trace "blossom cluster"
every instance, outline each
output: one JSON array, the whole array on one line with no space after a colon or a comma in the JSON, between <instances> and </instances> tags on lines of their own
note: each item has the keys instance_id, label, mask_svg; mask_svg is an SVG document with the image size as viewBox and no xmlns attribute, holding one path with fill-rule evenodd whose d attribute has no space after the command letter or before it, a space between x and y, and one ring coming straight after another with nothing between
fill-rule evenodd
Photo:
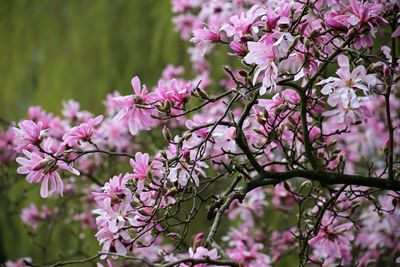
<instances>
[{"instance_id":1,"label":"blossom cluster","mask_svg":"<svg viewBox=\"0 0 400 267\"><path fill-rule=\"evenodd\" d=\"M72 199L78 202L79 209L69 211L67 222L80 222L82 227L92 227L101 249L98 256L111 267L130 260L180 266L238 266L273 266L295 256L300 266L367 266L400 262L400 231L397 204L399 197L400 122L398 88L400 69L395 47L377 44L376 38L391 30L389 38L395 45L398 35L397 18L400 3L394 1L328 0L308 1L208 0L204 1L172 0L173 21L182 38L194 44L188 49L193 67L187 74L182 66L167 65L158 82L152 87L145 86L137 75L131 79L132 93L126 96L116 92L106 95L104 115L96 115L81 109L78 101L70 100L63 103L62 117L51 114L36 106L29 108L27 117L0 132L0 162L9 167L14 159L20 165L16 170L30 183L40 184L41 198ZM23 222L33 228L64 213L43 206L41 212L32 203L21 215ZM224 67L226 78L213 82L210 57L221 45L232 64ZM210 224L198 219L205 214Z\"/></svg>"}]
</instances>

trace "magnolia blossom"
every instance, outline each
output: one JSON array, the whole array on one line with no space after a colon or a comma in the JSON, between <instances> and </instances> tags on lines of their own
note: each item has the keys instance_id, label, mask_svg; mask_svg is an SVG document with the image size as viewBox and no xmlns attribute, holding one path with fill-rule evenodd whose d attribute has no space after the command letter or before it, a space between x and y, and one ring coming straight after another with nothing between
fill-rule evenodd
<instances>
[{"instance_id":1,"label":"magnolia blossom","mask_svg":"<svg viewBox=\"0 0 400 267\"><path fill-rule=\"evenodd\" d=\"M198 46L200 49L202 55L204 55L211 44L214 43L218 42L221 40L221 36L219 32L210 30L211 29L204 28L202 29L195 29L193 32L193 38L189 40Z\"/></svg>"},{"instance_id":2,"label":"magnolia blossom","mask_svg":"<svg viewBox=\"0 0 400 267\"><path fill-rule=\"evenodd\" d=\"M128 123L129 130L132 135L136 135L140 130L150 130L156 123L152 116L154 115L154 111L152 107L147 105L151 104L153 98L151 94L148 93L146 86L141 87L140 79L136 75L131 81L134 93L133 95L123 96L113 98L115 106L121 108L120 112L113 118L116 120L126 119Z\"/></svg>"},{"instance_id":3,"label":"magnolia blossom","mask_svg":"<svg viewBox=\"0 0 400 267\"><path fill-rule=\"evenodd\" d=\"M46 198L56 193L62 196L63 194L64 186L60 176L57 170L65 170L75 175L79 175L79 172L70 165L65 162L61 160L56 159L51 156L44 154L40 152L31 152L23 149L23 154L27 157L19 157L15 160L21 165L16 171L20 174L27 174L26 180L30 183L41 183L40 194L42 198ZM45 143L45 149L50 150L52 143L51 139L47 139ZM50 183L50 192L49 189L49 181ZM55 152L54 150L51 152Z\"/></svg>"},{"instance_id":4,"label":"magnolia blossom","mask_svg":"<svg viewBox=\"0 0 400 267\"><path fill-rule=\"evenodd\" d=\"M208 258L214 260L216 260L218 257L218 253L216 248L209 250L207 248L199 246L194 252L193 250L190 246L189 250L189 254L190 258L197 259L204 259ZM206 267L210 265L208 264L196 264L196 266L201 267ZM183 264L178 265L181 267L188 267L191 265Z\"/></svg>"},{"instance_id":5,"label":"magnolia blossom","mask_svg":"<svg viewBox=\"0 0 400 267\"><path fill-rule=\"evenodd\" d=\"M41 135L43 130L44 130L43 124L40 120L37 124L33 121L29 120L25 120L18 123L19 128L15 127L13 128L15 136L14 143L16 147L16 150L20 152L21 151L26 148L28 148L32 145L37 145L41 140Z\"/></svg>"},{"instance_id":6,"label":"magnolia blossom","mask_svg":"<svg viewBox=\"0 0 400 267\"><path fill-rule=\"evenodd\" d=\"M350 73L350 64L348 59L346 56L340 55L338 58L338 63L340 67L336 72L339 78L334 77L330 77L317 83L317 85L324 85L321 91L322 94L329 95L327 102L331 107L338 107L336 110L330 111L324 113L325 116L330 116L334 114L340 114L340 122L344 121L348 111L362 107L359 102L363 99L357 95L357 91L361 91L365 95L369 95L369 87L374 85L376 81L374 75L367 75L364 66L359 66ZM353 117L355 115L348 114ZM342 112L338 110L343 110Z\"/></svg>"},{"instance_id":7,"label":"magnolia blossom","mask_svg":"<svg viewBox=\"0 0 400 267\"><path fill-rule=\"evenodd\" d=\"M309 243L314 249L314 257L318 260L322 260L326 263L332 263L336 261L341 260L342 264L350 262L351 258L351 241L354 240L354 235L352 231L353 224L350 222L337 222L339 221L332 222L333 218L331 218L324 216L321 226L320 230L317 235L310 240Z\"/></svg>"},{"instance_id":8,"label":"magnolia blossom","mask_svg":"<svg viewBox=\"0 0 400 267\"><path fill-rule=\"evenodd\" d=\"M263 95L270 88L275 89L276 85L276 81L278 74L278 69L277 65L275 61L276 57L273 45L275 42L271 35L265 35L260 41L256 42L247 42L249 52L244 58L245 62L249 64L253 64L257 65L253 80L253 84L256 84L258 78L261 73L263 73L264 77L262 81L262 85L260 89L260 94Z\"/></svg>"},{"instance_id":9,"label":"magnolia blossom","mask_svg":"<svg viewBox=\"0 0 400 267\"><path fill-rule=\"evenodd\" d=\"M132 177L136 179L143 179L150 178L154 175L158 176L160 173L158 169L159 168L161 167L160 162L156 161L151 161L153 162L149 163L149 155L146 153L137 152L135 155L135 159L130 159L130 164L134 171Z\"/></svg>"},{"instance_id":10,"label":"magnolia blossom","mask_svg":"<svg viewBox=\"0 0 400 267\"><path fill-rule=\"evenodd\" d=\"M22 220L26 225L31 227L35 229L39 226L40 222L43 222L52 217L54 214L48 207L43 205L41 211L38 210L35 204L31 203L29 207L23 209L21 214L21 218Z\"/></svg>"},{"instance_id":11,"label":"magnolia blossom","mask_svg":"<svg viewBox=\"0 0 400 267\"><path fill-rule=\"evenodd\" d=\"M191 92L193 88L192 82L186 82L182 80L177 79L173 79L167 82L160 80L157 87L155 91L157 100L163 102L169 100L173 106L173 108L181 108L185 104L186 104L189 98Z\"/></svg>"},{"instance_id":12,"label":"magnolia blossom","mask_svg":"<svg viewBox=\"0 0 400 267\"><path fill-rule=\"evenodd\" d=\"M78 126L72 128L63 136L63 140L64 140L62 145L67 145L71 147L75 146L80 142L86 141L90 141L90 139L92 136L94 131L94 127L100 124L104 117L100 115L95 118L94 119L90 118L87 123L83 123Z\"/></svg>"}]
</instances>

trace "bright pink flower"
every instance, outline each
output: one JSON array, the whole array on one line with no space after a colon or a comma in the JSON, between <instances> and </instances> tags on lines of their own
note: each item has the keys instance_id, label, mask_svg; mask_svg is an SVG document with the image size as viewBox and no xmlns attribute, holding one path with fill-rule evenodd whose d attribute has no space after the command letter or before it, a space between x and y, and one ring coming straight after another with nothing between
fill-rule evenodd
<instances>
[{"instance_id":1,"label":"bright pink flower","mask_svg":"<svg viewBox=\"0 0 400 267\"><path fill-rule=\"evenodd\" d=\"M208 47L213 43L219 42L221 39L219 32L210 30L211 29L204 28L202 29L195 29L193 32L193 36L194 37L189 40L201 49L201 54L204 55L207 51Z\"/></svg>"},{"instance_id":2,"label":"bright pink flower","mask_svg":"<svg viewBox=\"0 0 400 267\"><path fill-rule=\"evenodd\" d=\"M18 123L19 128L13 127L15 138L14 143L16 147L16 151L20 152L24 149L30 148L33 145L39 145L39 144L41 140L41 134L44 128L43 129L43 124L40 120L37 124L33 121L29 120L25 120Z\"/></svg>"},{"instance_id":3,"label":"bright pink flower","mask_svg":"<svg viewBox=\"0 0 400 267\"><path fill-rule=\"evenodd\" d=\"M65 170L71 172L72 174L79 175L79 172L71 166L65 162L61 160L57 160L50 156L37 152L30 152L24 149L23 152L27 158L23 157L19 157L15 160L22 165L16 170L20 174L27 174L26 180L30 183L41 183L40 194L42 198L46 198L56 193L62 196L63 194L63 183L57 171L58 170ZM45 143L45 149L47 149L52 145L50 140L48 138ZM50 183L50 192L49 189L49 181Z\"/></svg>"},{"instance_id":4,"label":"bright pink flower","mask_svg":"<svg viewBox=\"0 0 400 267\"><path fill-rule=\"evenodd\" d=\"M173 79L170 81L166 81L160 80L155 90L157 100L163 102L169 100L171 101L173 107L181 108L184 104L188 102L193 86L192 82L186 82L182 80L178 79Z\"/></svg>"},{"instance_id":5,"label":"bright pink flower","mask_svg":"<svg viewBox=\"0 0 400 267\"><path fill-rule=\"evenodd\" d=\"M101 189L102 192L92 192L94 199L100 207L105 199L109 198L115 203L122 202L129 203L132 199L132 194L130 190L126 187L126 183L133 178L132 174L123 174L125 175L120 174L120 175L112 177Z\"/></svg>"},{"instance_id":6,"label":"bright pink flower","mask_svg":"<svg viewBox=\"0 0 400 267\"><path fill-rule=\"evenodd\" d=\"M146 153L137 152L135 155L135 159L130 159L130 164L134 171L132 177L136 179L145 179L150 177L148 176L157 175L155 176L160 175L160 173L158 169L159 166L158 161L154 161L150 163L149 162L149 155Z\"/></svg>"},{"instance_id":7,"label":"bright pink flower","mask_svg":"<svg viewBox=\"0 0 400 267\"><path fill-rule=\"evenodd\" d=\"M87 123L83 123L78 126L71 128L65 135L64 133L63 140L64 140L62 145L67 145L71 147L78 146L80 142L84 142L89 141L93 134L94 130L94 126L96 126L100 124L103 119L103 115L100 115L95 118L90 118Z\"/></svg>"},{"instance_id":8,"label":"bright pink flower","mask_svg":"<svg viewBox=\"0 0 400 267\"><path fill-rule=\"evenodd\" d=\"M273 44L275 41L271 39L271 36L265 35L260 41L256 42L247 42L249 52L244 58L245 62L249 64L253 64L257 65L253 80L253 84L257 84L256 83L259 76L263 71L264 76L262 81L262 85L260 89L260 95L264 95L268 88L272 88L274 90L276 86L276 80L278 76L278 68L275 62L276 56L274 51Z\"/></svg>"},{"instance_id":9,"label":"bright pink flower","mask_svg":"<svg viewBox=\"0 0 400 267\"><path fill-rule=\"evenodd\" d=\"M6 165L8 165L15 160L16 154L14 142L15 136L13 128L9 127L7 131L3 131L0 127L0 163Z\"/></svg>"},{"instance_id":10,"label":"bright pink flower","mask_svg":"<svg viewBox=\"0 0 400 267\"><path fill-rule=\"evenodd\" d=\"M138 77L134 77L131 81L132 86L134 91L134 95L123 96L114 98L114 104L121 109L118 114L114 118L115 120L119 120L124 118L127 119L128 123L129 130L132 135L136 135L140 130L149 130L156 125L156 121L152 117L152 115L155 115L155 111L150 105L153 99L151 95L148 92L146 86L141 87L140 81Z\"/></svg>"}]
</instances>

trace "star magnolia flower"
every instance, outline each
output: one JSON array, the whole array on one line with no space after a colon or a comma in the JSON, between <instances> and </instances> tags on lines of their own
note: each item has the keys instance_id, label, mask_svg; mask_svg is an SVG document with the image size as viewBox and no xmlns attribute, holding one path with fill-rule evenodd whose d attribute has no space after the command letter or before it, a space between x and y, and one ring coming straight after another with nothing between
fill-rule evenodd
<instances>
[{"instance_id":1,"label":"star magnolia flower","mask_svg":"<svg viewBox=\"0 0 400 267\"><path fill-rule=\"evenodd\" d=\"M42 206L42 211L40 212L37 208L35 204L32 204L28 207L23 209L21 214L21 218L24 223L29 226L33 228L37 228L40 222L45 220L53 215L53 213L46 207L48 206Z\"/></svg>"},{"instance_id":2,"label":"star magnolia flower","mask_svg":"<svg viewBox=\"0 0 400 267\"><path fill-rule=\"evenodd\" d=\"M265 94L267 88L275 88L276 84L276 80L278 76L278 68L274 61L276 60L276 58L273 46L274 41L270 35L265 35L260 41L256 42L248 42L247 44L249 52L244 58L245 62L249 64L253 64L257 65L253 80L253 84L255 85L259 76L263 71L264 77L262 82L262 86L259 91L261 95Z\"/></svg>"},{"instance_id":3,"label":"star magnolia flower","mask_svg":"<svg viewBox=\"0 0 400 267\"><path fill-rule=\"evenodd\" d=\"M15 134L14 145L16 146L15 150L19 152L26 148L39 142L40 142L42 130L43 130L43 123L40 121L37 123L31 120L25 120L18 123L19 128L15 127L13 127L14 133Z\"/></svg>"},{"instance_id":4,"label":"star magnolia flower","mask_svg":"<svg viewBox=\"0 0 400 267\"><path fill-rule=\"evenodd\" d=\"M145 179L152 175L160 175L159 171L157 170L160 166L159 162L158 161L154 161L149 164L149 155L146 153L137 152L135 155L135 159L131 159L130 162L131 167L134 169L134 173L131 177L138 179Z\"/></svg>"},{"instance_id":5,"label":"star magnolia flower","mask_svg":"<svg viewBox=\"0 0 400 267\"><path fill-rule=\"evenodd\" d=\"M189 254L190 258L197 259L203 259L208 258L214 260L218 258L218 253L216 249L209 250L203 247L199 247L194 251L190 246L189 250ZM196 264L197 267L205 267L210 266L209 264ZM188 267L191 265L181 264L180 267Z\"/></svg>"},{"instance_id":6,"label":"star magnolia flower","mask_svg":"<svg viewBox=\"0 0 400 267\"><path fill-rule=\"evenodd\" d=\"M52 194L57 193L63 196L63 183L57 171L59 169L68 171L75 175L79 175L79 171L78 171L63 161L59 160L55 160L53 157L43 154L39 152L30 152L24 149L23 152L27 157L19 157L15 160L21 165L16 171L20 174L28 174L26 178L29 183L37 183L41 182L40 194L42 198L46 198ZM49 150L52 145L50 138L45 141L45 149ZM49 189L49 180L50 182L50 192Z\"/></svg>"},{"instance_id":7,"label":"star magnolia flower","mask_svg":"<svg viewBox=\"0 0 400 267\"><path fill-rule=\"evenodd\" d=\"M188 98L193 87L192 83L177 79L172 79L171 81L167 82L160 80L157 87L155 91L157 95L157 100L163 102L167 100L171 101L174 107L180 107L187 102Z\"/></svg>"},{"instance_id":8,"label":"star magnolia flower","mask_svg":"<svg viewBox=\"0 0 400 267\"><path fill-rule=\"evenodd\" d=\"M87 123L83 123L78 126L71 128L63 137L63 141L62 145L67 145L71 147L78 145L79 140L80 141L89 141L94 131L94 126L99 125L103 119L103 115L100 115L95 118L94 119L90 118Z\"/></svg>"},{"instance_id":9,"label":"star magnolia flower","mask_svg":"<svg viewBox=\"0 0 400 267\"><path fill-rule=\"evenodd\" d=\"M367 96L369 93L369 87L375 84L376 80L374 75L367 75L364 66L359 66L350 73L350 66L348 58L346 56L340 55L338 58L338 63L340 67L336 73L340 78L330 77L317 83L317 85L324 85L321 91L322 94L329 95L327 102L331 107L337 107L338 110L329 111L324 113L325 116L330 116L334 114L340 114L342 123L344 121L346 113L353 109L357 109L360 108L360 100L363 100L355 93L360 90Z\"/></svg>"},{"instance_id":10,"label":"star magnolia flower","mask_svg":"<svg viewBox=\"0 0 400 267\"><path fill-rule=\"evenodd\" d=\"M199 47L201 47L202 55L204 55L211 44L211 43L215 43L221 40L221 36L220 36L219 32L210 30L211 29L204 28L202 29L195 29L193 32L193 38L189 41L195 44Z\"/></svg>"},{"instance_id":11,"label":"star magnolia flower","mask_svg":"<svg viewBox=\"0 0 400 267\"><path fill-rule=\"evenodd\" d=\"M314 247L314 257L320 260L320 259L332 261L342 259L342 264L351 260L351 242L354 238L354 235L352 231L353 227L353 223L344 223L336 222L332 223L332 218L323 218L321 227L318 234L309 241L310 246Z\"/></svg>"},{"instance_id":12,"label":"star magnolia flower","mask_svg":"<svg viewBox=\"0 0 400 267\"><path fill-rule=\"evenodd\" d=\"M130 190L126 187L126 183L133 178L131 174L120 174L120 175L112 177L109 181L105 183L105 185L101 188L102 192L92 192L94 199L98 205L102 205L103 201L109 197L114 203L122 202L129 203L132 199L132 194Z\"/></svg>"},{"instance_id":13,"label":"star magnolia flower","mask_svg":"<svg viewBox=\"0 0 400 267\"><path fill-rule=\"evenodd\" d=\"M222 24L221 31L225 31L228 37L234 36L239 38L250 32L257 33L259 28L255 27L252 27L254 22L267 11L264 9L257 5L253 5L247 12L242 12L241 14L232 16L229 20L231 22L229 23Z\"/></svg>"},{"instance_id":14,"label":"star magnolia flower","mask_svg":"<svg viewBox=\"0 0 400 267\"><path fill-rule=\"evenodd\" d=\"M136 75L131 81L132 86L134 91L133 95L124 96L116 97L113 100L116 107L122 108L118 114L114 118L115 120L119 120L124 118L127 119L128 123L129 130L132 135L136 135L140 130L149 130L156 125L156 121L152 117L152 115L155 115L155 110L151 107L143 107L147 105L152 102L153 99L151 94L148 93L146 86L141 87L140 79Z\"/></svg>"}]
</instances>

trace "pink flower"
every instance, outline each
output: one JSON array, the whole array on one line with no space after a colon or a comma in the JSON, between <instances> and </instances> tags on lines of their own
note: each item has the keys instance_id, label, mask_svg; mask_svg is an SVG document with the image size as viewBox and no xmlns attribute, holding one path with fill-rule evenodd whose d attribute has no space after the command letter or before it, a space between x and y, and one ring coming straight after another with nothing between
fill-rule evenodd
<instances>
[{"instance_id":1,"label":"pink flower","mask_svg":"<svg viewBox=\"0 0 400 267\"><path fill-rule=\"evenodd\" d=\"M127 119L128 123L129 130L132 135L136 135L140 130L149 130L156 125L156 121L152 117L155 113L154 108L145 105L151 104L153 98L148 92L146 86L141 87L140 81L138 77L134 77L131 81L132 86L134 91L134 95L123 96L114 98L114 104L121 109L118 114L114 118L115 120L119 120L124 118Z\"/></svg>"},{"instance_id":2,"label":"pink flower","mask_svg":"<svg viewBox=\"0 0 400 267\"><path fill-rule=\"evenodd\" d=\"M15 160L21 165L16 171L20 174L27 174L26 180L30 183L41 183L40 194L42 198L46 198L52 194L57 193L63 196L63 183L57 171L59 169L68 171L75 175L79 175L78 171L63 161L57 160L51 156L45 155L39 152L30 152L24 149L23 152L27 158L23 157L19 157ZM52 144L50 139L47 139L45 143L45 149L51 148ZM49 181L50 183L50 192L49 189Z\"/></svg>"},{"instance_id":3,"label":"pink flower","mask_svg":"<svg viewBox=\"0 0 400 267\"><path fill-rule=\"evenodd\" d=\"M13 127L15 138L14 143L16 147L15 149L19 152L34 145L38 145L40 143L41 139L41 135L43 128L43 124L40 120L37 124L33 121L29 120L25 120L18 123L19 128Z\"/></svg>"},{"instance_id":4,"label":"pink flower","mask_svg":"<svg viewBox=\"0 0 400 267\"><path fill-rule=\"evenodd\" d=\"M170 64L162 71L162 78L167 81L170 80L171 80L183 74L184 72L184 67L182 66L175 67L174 65Z\"/></svg>"},{"instance_id":5,"label":"pink flower","mask_svg":"<svg viewBox=\"0 0 400 267\"><path fill-rule=\"evenodd\" d=\"M245 62L249 64L253 64L257 65L253 80L253 84L255 85L260 74L263 72L264 76L260 90L261 95L265 94L267 88L275 89L276 85L276 80L278 76L278 68L275 62L276 57L273 46L274 41L272 40L270 35L265 35L260 41L256 42L247 42L249 52L244 58Z\"/></svg>"},{"instance_id":6,"label":"pink flower","mask_svg":"<svg viewBox=\"0 0 400 267\"><path fill-rule=\"evenodd\" d=\"M92 115L90 112L84 111L80 111L80 106L79 102L72 100L68 100L70 101L63 102L63 108L62 112L63 116L69 119L74 120L81 121L85 121L89 120Z\"/></svg>"},{"instance_id":7,"label":"pink flower","mask_svg":"<svg viewBox=\"0 0 400 267\"><path fill-rule=\"evenodd\" d=\"M124 175L120 174L120 175L112 177L101 189L102 192L92 192L94 199L99 206L101 206L105 199L109 198L115 203L123 202L128 203L132 200L132 194L130 190L126 187L126 183L133 178L131 174L126 174Z\"/></svg>"},{"instance_id":8,"label":"pink flower","mask_svg":"<svg viewBox=\"0 0 400 267\"><path fill-rule=\"evenodd\" d=\"M14 142L15 136L13 128L10 127L7 131L3 131L0 127L0 163L6 165L8 165L15 160L16 154Z\"/></svg>"},{"instance_id":9,"label":"pink flower","mask_svg":"<svg viewBox=\"0 0 400 267\"><path fill-rule=\"evenodd\" d=\"M359 66L350 73L350 64L348 59L346 56L340 55L338 58L338 63L340 67L336 73L340 78L330 77L317 83L317 85L324 85L321 91L322 94L329 95L327 102L331 107L337 107L337 110L329 111L322 114L328 116L335 114L341 114L343 119L340 120L344 122L346 113L351 110L360 108L361 97L357 96L356 92L360 90L367 96L369 93L369 87L375 85L376 79L374 75L367 75L366 70L363 66Z\"/></svg>"},{"instance_id":10,"label":"pink flower","mask_svg":"<svg viewBox=\"0 0 400 267\"><path fill-rule=\"evenodd\" d=\"M89 141L93 134L94 130L94 126L99 125L103 119L103 115L100 115L95 118L90 118L87 123L83 123L78 126L71 128L65 135L64 133L63 140L64 140L62 145L67 145L71 147L73 147L79 144L79 142Z\"/></svg>"},{"instance_id":11,"label":"pink flower","mask_svg":"<svg viewBox=\"0 0 400 267\"><path fill-rule=\"evenodd\" d=\"M318 260L325 260L326 263L334 263L336 259L337 261L341 260L341 263L346 265L350 262L351 258L351 242L354 238L353 230L353 224L349 223L341 222L333 218L326 215L322 220L321 227L317 235L309 241L310 246L314 249L313 253L314 257Z\"/></svg>"},{"instance_id":12,"label":"pink flower","mask_svg":"<svg viewBox=\"0 0 400 267\"><path fill-rule=\"evenodd\" d=\"M223 24L220 31L225 31L228 37L235 36L235 40L237 40L246 34L251 32L255 33L259 31L257 27L252 28L254 22L260 17L266 13L266 10L257 5L253 5L247 12L242 12L241 14L232 16L229 20L230 21L229 25L228 23Z\"/></svg>"},{"instance_id":13,"label":"pink flower","mask_svg":"<svg viewBox=\"0 0 400 267\"><path fill-rule=\"evenodd\" d=\"M170 100L173 106L174 107L181 108L184 104L188 102L193 86L192 82L186 82L182 80L172 79L171 81L167 81L160 80L155 90L157 100L162 102Z\"/></svg>"},{"instance_id":14,"label":"pink flower","mask_svg":"<svg viewBox=\"0 0 400 267\"><path fill-rule=\"evenodd\" d=\"M18 259L14 261L9 261L5 262L5 267L25 267L32 266L31 261L32 263L32 259L30 257L26 257L24 258Z\"/></svg>"},{"instance_id":15,"label":"pink flower","mask_svg":"<svg viewBox=\"0 0 400 267\"><path fill-rule=\"evenodd\" d=\"M134 174L131 176L136 179L145 179L150 177L148 176L156 175L160 175L160 173L158 169L160 165L158 161L154 161L149 164L149 155L146 153L137 152L135 155L135 159L130 159L130 164L134 171Z\"/></svg>"},{"instance_id":16,"label":"pink flower","mask_svg":"<svg viewBox=\"0 0 400 267\"><path fill-rule=\"evenodd\" d=\"M231 257L233 261L241 264L247 267L257 267L262 266L269 267L271 263L270 257L259 251L263 249L263 245L261 243L249 244L241 240L236 240L231 243L236 247L227 249L227 254Z\"/></svg>"},{"instance_id":17,"label":"pink flower","mask_svg":"<svg viewBox=\"0 0 400 267\"><path fill-rule=\"evenodd\" d=\"M37 228L40 222L44 221L54 215L52 211L49 210L46 206L42 206L42 211L38 210L35 204L32 204L28 207L23 209L21 214L21 218L24 223L33 228Z\"/></svg>"},{"instance_id":18,"label":"pink flower","mask_svg":"<svg viewBox=\"0 0 400 267\"><path fill-rule=\"evenodd\" d=\"M209 250L204 247L199 247L194 251L190 246L189 251L189 257L195 259L204 259L208 258L214 260L216 260L218 257L218 253L216 249ZM204 267L211 266L208 264L197 264L194 266L199 267ZM192 265L181 264L178 266L183 267L188 267Z\"/></svg>"},{"instance_id":19,"label":"pink flower","mask_svg":"<svg viewBox=\"0 0 400 267\"><path fill-rule=\"evenodd\" d=\"M205 41L206 42L218 42L220 39L221 38L219 33L206 28L202 28L204 29L197 29L193 31L193 37L190 41L196 44L199 44Z\"/></svg>"},{"instance_id":20,"label":"pink flower","mask_svg":"<svg viewBox=\"0 0 400 267\"><path fill-rule=\"evenodd\" d=\"M204 55L207 51L208 47L213 43L219 42L221 39L219 32L210 30L211 29L204 28L202 29L195 29L193 32L193 38L190 39L190 41L198 46L201 50L201 54Z\"/></svg>"}]
</instances>

